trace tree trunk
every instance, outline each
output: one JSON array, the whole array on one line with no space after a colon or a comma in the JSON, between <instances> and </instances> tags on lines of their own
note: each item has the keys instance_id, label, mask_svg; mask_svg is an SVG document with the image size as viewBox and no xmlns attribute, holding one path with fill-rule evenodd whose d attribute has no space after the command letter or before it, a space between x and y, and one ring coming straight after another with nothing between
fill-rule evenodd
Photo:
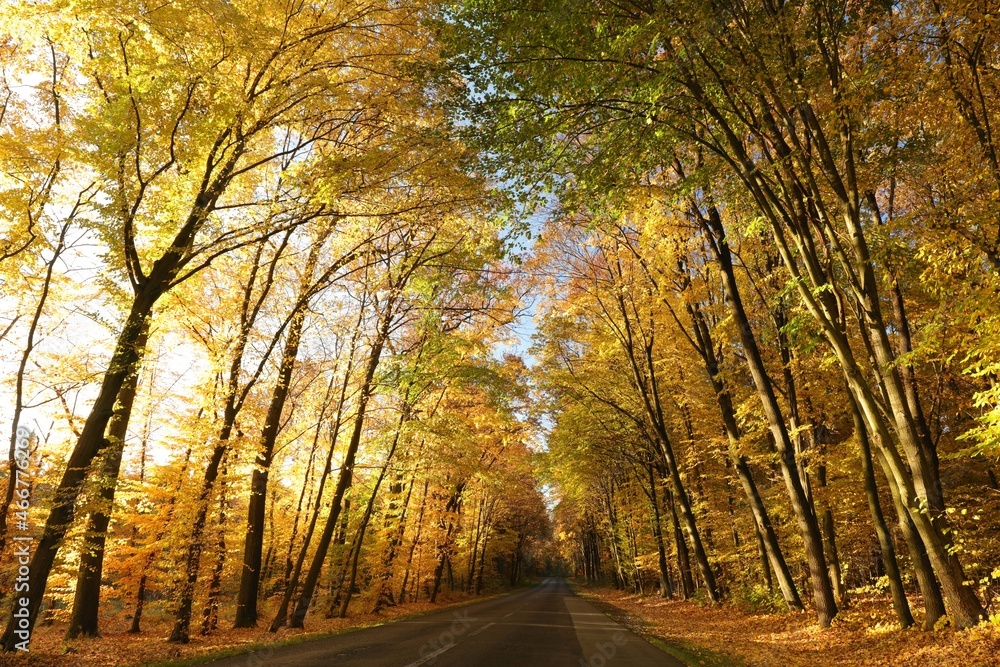
<instances>
[{"instance_id":1,"label":"tree trunk","mask_svg":"<svg viewBox=\"0 0 1000 667\"><path fill-rule=\"evenodd\" d=\"M221 580L226 558L226 541L225 537L226 521L226 488L225 481L226 471L222 470L221 475L223 481L220 483L218 528L218 536L216 560L212 573L212 577L210 581L207 601L203 611L203 618L201 630L201 635L207 635L216 630L218 623L218 609L221 592Z\"/></svg>"},{"instance_id":2,"label":"tree trunk","mask_svg":"<svg viewBox=\"0 0 1000 667\"><path fill-rule=\"evenodd\" d=\"M816 222L808 216L792 215L801 224L790 228L801 260L806 264L807 274L803 275L799 263L788 245L785 226L774 209L778 201L758 177L744 179L770 222L774 239L804 305L822 329L824 337L834 352L850 389L854 394L877 446L885 456L885 463L895 479L900 496L926 549L928 558L940 582L943 595L949 604L949 616L958 629L970 627L984 618L985 612L973 588L965 584L964 568L948 541L951 530L945 515L934 511L930 505L934 482L899 372L896 355L889 341L886 323L882 316L878 284L858 210L850 207L842 217L847 233L845 239L850 245L846 248L840 244L836 233L827 233L841 262L852 270L848 276L860 332L874 360L871 370L877 378L874 390L859 365L848 338L836 321L836 310L829 301L837 297L828 287L833 287L822 267L824 263L816 254L810 229ZM728 134L727 139L740 151L739 140ZM897 442L903 451L909 470L895 447ZM753 162L743 153L739 160L748 165ZM802 110L813 121L808 103ZM814 121L812 131L822 132ZM823 150L822 142L816 148Z\"/></svg>"},{"instance_id":3,"label":"tree trunk","mask_svg":"<svg viewBox=\"0 0 1000 667\"><path fill-rule=\"evenodd\" d=\"M393 596L392 589L393 569L399 549L403 542L405 535L407 512L416 480L415 474L411 479L407 489L399 516L396 520L396 527L391 532L386 550L382 558L381 565L382 572L378 579L378 591L372 613L377 613L387 606L393 606L397 603Z\"/></svg>"},{"instance_id":4,"label":"tree trunk","mask_svg":"<svg viewBox=\"0 0 1000 667\"><path fill-rule=\"evenodd\" d=\"M301 294L298 309L293 315L261 437L261 443L252 473L250 498L248 506L247 525L240 585L237 597L235 628L256 627L258 615L257 606L261 577L261 569L267 498L267 485L276 440L281 424L281 418L291 386L291 377L297 359L308 300ZM312 253L305 272L310 276L316 262Z\"/></svg>"},{"instance_id":5,"label":"tree trunk","mask_svg":"<svg viewBox=\"0 0 1000 667\"><path fill-rule=\"evenodd\" d=\"M11 615L0 643L4 651L15 651L19 641L27 641L34 626L55 557L75 517L75 506L89 467L103 445L105 431L114 411L115 402L128 375L135 371L140 352L136 344L157 300L168 290L184 262L197 234L228 184L236 165L246 148L246 144L238 144L227 158L211 168L216 173L207 172L202 188L194 199L189 213L167 250L153 262L147 275L132 275L134 294L130 308L102 381L100 389L69 458L63 475L56 489L49 514L29 566L28 583L29 589L27 627L22 627L20 620Z\"/></svg>"},{"instance_id":6,"label":"tree trunk","mask_svg":"<svg viewBox=\"0 0 1000 667\"><path fill-rule=\"evenodd\" d=\"M432 586L429 596L429 601L435 604L439 591L445 566L450 558L453 537L458 521L456 517L461 514L461 504L465 486L464 482L457 484L443 511L448 518L442 520L446 522L444 537L437 545L437 560L433 575Z\"/></svg>"},{"instance_id":7,"label":"tree trunk","mask_svg":"<svg viewBox=\"0 0 1000 667\"><path fill-rule=\"evenodd\" d=\"M891 475L891 469L883 450L879 447L876 452L887 478L888 484L898 518L898 525L906 543L911 556L911 562L924 603L925 615L923 626L925 630L931 630L939 619L945 615L945 606L939 583L935 576L934 569L926 551L923 540L917 530L909 510L901 497L901 492L895 480Z\"/></svg>"},{"instance_id":8,"label":"tree trunk","mask_svg":"<svg viewBox=\"0 0 1000 667\"><path fill-rule=\"evenodd\" d=\"M729 444L728 455L745 494L754 518L755 528L762 556L765 560L762 569L768 588L773 586L771 572L777 577L780 591L789 609L799 611L804 609L801 599L782 552L765 505L759 493L746 458L739 453L739 444L742 436L730 393L721 377L719 355L707 322L697 303L691 303L688 308L691 317L693 337L690 341L702 358L716 397L717 404Z\"/></svg>"},{"instance_id":9,"label":"tree trunk","mask_svg":"<svg viewBox=\"0 0 1000 667\"><path fill-rule=\"evenodd\" d=\"M672 494L668 488L664 488L666 502L671 518L671 522L673 529L678 568L681 576L681 591L683 599L688 600L694 595L695 587L691 569L688 548L681 530Z\"/></svg>"},{"instance_id":10,"label":"tree trunk","mask_svg":"<svg viewBox=\"0 0 1000 667\"><path fill-rule=\"evenodd\" d=\"M827 549L826 555L830 571L830 576L839 605L843 608L848 604L846 589L842 580L840 561L836 545L835 526L832 511L826 507L823 512L823 520L824 542Z\"/></svg>"},{"instance_id":11,"label":"tree trunk","mask_svg":"<svg viewBox=\"0 0 1000 667\"><path fill-rule=\"evenodd\" d=\"M615 481L613 478L609 483L609 489L604 492L604 502L610 528L609 543L610 541L611 551L615 566L615 587L619 589L623 589L627 586L628 580L625 572L621 550L619 532L619 525L614 498L614 489Z\"/></svg>"},{"instance_id":12,"label":"tree trunk","mask_svg":"<svg viewBox=\"0 0 1000 667\"><path fill-rule=\"evenodd\" d=\"M812 584L817 616L821 627L828 627L838 611L824 555L822 540L818 522L801 481L795 454L770 377L765 366L740 295L730 252L718 212L714 207L709 210L708 220L702 219L713 250L720 267L727 304L736 324L748 366L762 404L779 456L779 463L790 501L798 523L804 546Z\"/></svg>"},{"instance_id":13,"label":"tree trunk","mask_svg":"<svg viewBox=\"0 0 1000 667\"><path fill-rule=\"evenodd\" d=\"M28 582L29 589L27 627L22 626L19 619L11 615L0 643L4 651L14 651L19 642L27 641L35 624L51 569L60 546L75 517L75 507L84 480L91 463L104 444L104 434L123 384L129 374L135 372L140 353L137 344L155 301L165 290L167 276L163 276L164 284L154 284L151 278L136 295L96 398L78 439L67 461L65 470L55 491L51 509L29 565Z\"/></svg>"},{"instance_id":14,"label":"tree trunk","mask_svg":"<svg viewBox=\"0 0 1000 667\"><path fill-rule=\"evenodd\" d=\"M653 532L657 547L659 583L658 593L661 598L669 598L672 592L669 585L666 552L662 531L661 516L656 488L656 480L653 465L648 465L647 470L651 493L650 498L653 510Z\"/></svg>"},{"instance_id":15,"label":"tree trunk","mask_svg":"<svg viewBox=\"0 0 1000 667\"><path fill-rule=\"evenodd\" d=\"M209 502L215 482L218 477L222 461L228 450L228 430L224 439L220 437L214 449L203 479L201 491L197 500L195 519L193 523L184 572L184 578L180 588L179 600L175 615L175 623L168 641L174 643L187 643L191 640L189 634L195 586L198 577L203 546L202 542Z\"/></svg>"},{"instance_id":16,"label":"tree trunk","mask_svg":"<svg viewBox=\"0 0 1000 667\"><path fill-rule=\"evenodd\" d=\"M691 541L699 571L705 583L711 600L717 602L721 600L721 590L717 584L714 572L709 561L697 527L689 499L683 485L669 441L661 441L669 474L675 498L680 508L683 530L686 536ZM661 437L666 435L664 431Z\"/></svg>"},{"instance_id":17,"label":"tree trunk","mask_svg":"<svg viewBox=\"0 0 1000 667\"><path fill-rule=\"evenodd\" d=\"M769 555L766 549L763 536L760 527L755 520L755 533L759 556L761 564L761 570L765 585L769 590L773 590L773 583L771 570L769 560Z\"/></svg>"},{"instance_id":18,"label":"tree trunk","mask_svg":"<svg viewBox=\"0 0 1000 667\"><path fill-rule=\"evenodd\" d=\"M282 592L288 589L294 567L292 556L298 535L298 529L304 512L308 514L313 506L314 500L317 505L321 502L321 497L314 498L313 494L316 489L310 488L310 484L315 478L313 473L316 455L326 412L330 402L330 394L335 384L336 378L336 373L332 373L320 409L307 463L306 471L300 491L287 549L285 555L285 561L280 585ZM310 495L306 501L307 490Z\"/></svg>"},{"instance_id":19,"label":"tree trunk","mask_svg":"<svg viewBox=\"0 0 1000 667\"><path fill-rule=\"evenodd\" d=\"M851 406L855 431L861 452L861 460L866 496L878 539L882 558L890 588L894 608L900 627L904 629L914 624L913 619L902 581L892 537L883 515L873 468L872 455L867 430L853 395L848 392L848 399Z\"/></svg>"},{"instance_id":20,"label":"tree trunk","mask_svg":"<svg viewBox=\"0 0 1000 667\"><path fill-rule=\"evenodd\" d=\"M691 543L699 570L708 590L709 598L714 602L721 601L721 593L702 541L688 495L681 479L672 445L667 430L662 408L653 353L654 336L652 330L645 332L635 326L623 295L619 289L615 298L623 322L618 338L631 367L634 385L642 400L644 411L652 426L670 479L683 523L683 529ZM642 352L642 365L635 354L640 347Z\"/></svg>"},{"instance_id":21,"label":"tree trunk","mask_svg":"<svg viewBox=\"0 0 1000 667\"><path fill-rule=\"evenodd\" d=\"M463 589L471 594L476 564L478 557L479 544L481 537L483 510L485 502L485 497L481 495L477 510L475 526L473 533L472 549L470 551L467 566L467 585L463 586Z\"/></svg>"},{"instance_id":22,"label":"tree trunk","mask_svg":"<svg viewBox=\"0 0 1000 667\"><path fill-rule=\"evenodd\" d=\"M488 542L492 528L492 517L485 530L483 538L483 544L480 553L480 558L473 591L474 595L479 596L482 590L487 549ZM492 507L489 514L492 516Z\"/></svg>"},{"instance_id":23,"label":"tree trunk","mask_svg":"<svg viewBox=\"0 0 1000 667\"><path fill-rule=\"evenodd\" d=\"M302 629L305 616L308 612L336 524L341 512L344 495L352 482L354 462L361 441L366 409L372 392L374 376L380 360L383 347L387 338L394 313L392 296L381 318L378 333L372 346L360 390L357 410L354 421L352 433L331 504L331 508L304 583L302 592L289 623L290 627Z\"/></svg>"},{"instance_id":24,"label":"tree trunk","mask_svg":"<svg viewBox=\"0 0 1000 667\"><path fill-rule=\"evenodd\" d=\"M219 474L219 467L229 448L229 441L239 413L250 390L259 378L264 368L263 360L240 389L240 381L243 370L243 359L250 331L273 284L275 270L280 257L291 235L291 230L285 234L272 257L255 302L253 295L265 243L260 243L257 247L251 269L244 288L240 313L239 330L228 370L227 387L222 423L209 463L205 471L185 561L185 579L180 588L175 623L169 641L184 643L189 642L189 629L194 590L200 566L203 533L213 486ZM138 631L138 612L133 622L133 630ZM144 573L140 587L144 592L145 578ZM152 551L146 564L152 563Z\"/></svg>"},{"instance_id":25,"label":"tree trunk","mask_svg":"<svg viewBox=\"0 0 1000 667\"><path fill-rule=\"evenodd\" d=\"M755 523L755 529L770 567L765 567L765 579L769 588L771 587L771 571L777 579L779 588L789 610L802 611L804 607L785 559L779 545L772 523L761 498L745 458L737 457L734 468L749 500Z\"/></svg>"},{"instance_id":26,"label":"tree trunk","mask_svg":"<svg viewBox=\"0 0 1000 667\"><path fill-rule=\"evenodd\" d=\"M342 600L339 612L339 618L346 618L347 610L353 595L354 588L356 583L357 567L366 531L372 515L376 498L394 455L401 435L401 431L408 414L408 406L404 405L392 444L374 485L360 523L352 550L351 557L350 573L346 587L343 591Z\"/></svg>"},{"instance_id":27,"label":"tree trunk","mask_svg":"<svg viewBox=\"0 0 1000 667\"><path fill-rule=\"evenodd\" d=\"M301 572L315 529L322 506L322 501L326 483L331 472L332 460L336 444L340 434L350 381L353 372L356 348L361 329L361 320L363 316L362 308L350 343L350 347L339 394L337 411L333 425L330 430L330 442L324 466L316 492L316 498L307 530L290 576L286 583L281 602L269 629L273 634L286 623L289 605L298 585Z\"/></svg>"},{"instance_id":28,"label":"tree trunk","mask_svg":"<svg viewBox=\"0 0 1000 667\"><path fill-rule=\"evenodd\" d=\"M420 541L428 494L429 480L425 480L421 504L418 514L417 526L415 534L408 553L406 566L404 570L404 575L400 590L399 600L402 602L405 598L410 570L413 561L414 555ZM419 582L416 589L419 590Z\"/></svg>"},{"instance_id":29,"label":"tree trunk","mask_svg":"<svg viewBox=\"0 0 1000 667\"><path fill-rule=\"evenodd\" d=\"M626 532L629 538L629 544L631 552L631 562L633 566L634 581L633 585L634 591L640 595L644 595L641 567L639 561L639 554L636 533L635 531L633 518L630 514L625 522L626 528Z\"/></svg>"},{"instance_id":30,"label":"tree trunk","mask_svg":"<svg viewBox=\"0 0 1000 667\"><path fill-rule=\"evenodd\" d=\"M927 503L932 512L939 514L943 513L945 509L941 483L937 448L930 434L919 396L913 366L908 362L898 364L900 377L910 414L913 419L918 440L927 464ZM899 345L899 355L909 355L912 351L911 333L904 300L898 277L890 272L891 303ZM875 224L880 226L885 223L874 192L868 190L865 194ZM891 220L895 213L891 205L888 212ZM890 182L890 188L895 189L895 177Z\"/></svg>"},{"instance_id":31,"label":"tree trunk","mask_svg":"<svg viewBox=\"0 0 1000 667\"><path fill-rule=\"evenodd\" d=\"M125 381L120 392L115 412L109 423L102 465L97 481L100 492L99 505L88 517L72 611L66 638L74 639L80 636L100 638L99 623L100 594L107 530L110 522L127 431L136 394L141 363L148 337L148 325L141 332L135 344L140 351L132 372Z\"/></svg>"}]
</instances>

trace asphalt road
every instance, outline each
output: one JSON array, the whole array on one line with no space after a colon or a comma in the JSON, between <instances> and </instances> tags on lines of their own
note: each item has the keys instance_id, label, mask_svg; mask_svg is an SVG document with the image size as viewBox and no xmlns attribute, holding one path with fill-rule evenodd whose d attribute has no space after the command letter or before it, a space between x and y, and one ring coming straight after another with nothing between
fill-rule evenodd
<instances>
[{"instance_id":1,"label":"asphalt road","mask_svg":"<svg viewBox=\"0 0 1000 667\"><path fill-rule=\"evenodd\" d=\"M217 667L422 667L685 667L682 663L615 622L586 601L574 595L563 580L551 578L530 589L483 602L290 646L263 650L208 663Z\"/></svg>"}]
</instances>

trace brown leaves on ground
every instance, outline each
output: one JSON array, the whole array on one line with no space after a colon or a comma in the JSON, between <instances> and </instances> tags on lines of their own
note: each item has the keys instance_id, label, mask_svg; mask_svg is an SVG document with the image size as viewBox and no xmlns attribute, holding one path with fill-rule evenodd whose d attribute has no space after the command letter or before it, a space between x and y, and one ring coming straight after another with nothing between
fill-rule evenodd
<instances>
[{"instance_id":1,"label":"brown leaves on ground","mask_svg":"<svg viewBox=\"0 0 1000 667\"><path fill-rule=\"evenodd\" d=\"M749 667L856 667L862 665L876 667L981 667L1000 666L1000 627L987 623L965 631L942 630L927 633L916 628L900 631L886 611L884 602L860 599L838 615L830 629L822 631L810 613L761 614L744 612L733 606L711 607L692 602L672 601L607 589L591 589L599 598L628 615L636 628L669 642L690 645L739 660Z\"/></svg>"}]
</instances>

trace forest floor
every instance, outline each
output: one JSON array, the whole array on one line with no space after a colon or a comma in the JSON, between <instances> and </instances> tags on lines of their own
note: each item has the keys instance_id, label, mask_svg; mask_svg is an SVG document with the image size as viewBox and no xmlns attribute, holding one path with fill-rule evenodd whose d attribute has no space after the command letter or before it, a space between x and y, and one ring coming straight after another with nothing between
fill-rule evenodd
<instances>
[{"instance_id":1,"label":"forest floor","mask_svg":"<svg viewBox=\"0 0 1000 667\"><path fill-rule=\"evenodd\" d=\"M166 642L172 627L172 617L154 608L144 615L143 632L135 635L126 633L130 622L119 615L102 618L102 639L65 640L67 623L58 621L35 628L29 653L0 654L0 667L182 667L232 655L249 653L263 647L283 645L325 637L354 629L376 625L395 619L489 599L488 595L472 598L456 593L452 596L443 592L436 604L422 601L387 608L378 614L352 613L345 619L327 619L322 612L309 614L305 630L280 629L276 634L269 633L266 628L274 614L270 604L262 604L260 628L231 629L232 609L220 609L219 630L207 636L199 635L200 619L192 623L191 642L185 646ZM355 609L368 609L369 601L358 599Z\"/></svg>"},{"instance_id":2,"label":"forest floor","mask_svg":"<svg viewBox=\"0 0 1000 667\"><path fill-rule=\"evenodd\" d=\"M715 608L695 602L670 601L604 588L585 587L580 592L622 624L639 633L664 642L681 658L695 666L718 667L859 667L985 667L1000 666L1000 627L989 622L963 632L947 628L931 632L898 629L885 602L859 598L838 615L830 629L821 631L811 613L751 613L731 604Z\"/></svg>"}]
</instances>

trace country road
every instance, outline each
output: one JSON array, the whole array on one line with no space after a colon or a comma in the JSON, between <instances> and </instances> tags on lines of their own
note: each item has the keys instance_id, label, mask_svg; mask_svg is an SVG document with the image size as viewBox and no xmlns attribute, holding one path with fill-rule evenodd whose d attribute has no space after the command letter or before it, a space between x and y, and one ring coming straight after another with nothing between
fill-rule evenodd
<instances>
[{"instance_id":1,"label":"country road","mask_svg":"<svg viewBox=\"0 0 1000 667\"><path fill-rule=\"evenodd\" d=\"M588 602L574 595L563 580L550 577L535 587L499 598L323 639L232 657L209 663L215 667L422 667L615 667L685 667L682 663L612 620Z\"/></svg>"}]
</instances>

